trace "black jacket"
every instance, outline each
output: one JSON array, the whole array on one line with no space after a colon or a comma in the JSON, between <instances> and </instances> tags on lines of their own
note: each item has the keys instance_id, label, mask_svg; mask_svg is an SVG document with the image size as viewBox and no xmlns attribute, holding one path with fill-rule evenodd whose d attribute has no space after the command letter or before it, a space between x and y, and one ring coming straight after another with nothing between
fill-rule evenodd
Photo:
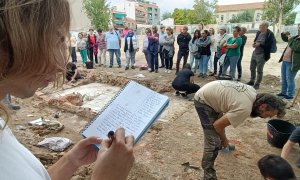
<instances>
[{"instance_id":1,"label":"black jacket","mask_svg":"<svg viewBox=\"0 0 300 180\"><path fill-rule=\"evenodd\" d=\"M275 38L274 34L273 33L273 32L268 29L267 31L266 38L264 45L262 44L260 44L260 48L261 46L264 50L264 57L265 61L268 61L270 58L270 53L273 41ZM259 30L256 34L256 36L254 40L254 42L256 41L258 37L261 32Z\"/></svg>"},{"instance_id":2,"label":"black jacket","mask_svg":"<svg viewBox=\"0 0 300 180\"><path fill-rule=\"evenodd\" d=\"M188 54L189 50L189 43L191 39L191 37L189 33L186 34L188 35L183 35L183 33L182 33L178 35L177 38L177 42L179 46L179 51L183 52L187 52Z\"/></svg>"}]
</instances>

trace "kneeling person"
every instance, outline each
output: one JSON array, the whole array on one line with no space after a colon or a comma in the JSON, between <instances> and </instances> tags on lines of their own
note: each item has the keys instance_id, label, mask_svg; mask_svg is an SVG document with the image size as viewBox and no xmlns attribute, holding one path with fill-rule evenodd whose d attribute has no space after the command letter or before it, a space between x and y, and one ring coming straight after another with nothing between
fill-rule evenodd
<instances>
[{"instance_id":1,"label":"kneeling person","mask_svg":"<svg viewBox=\"0 0 300 180\"><path fill-rule=\"evenodd\" d=\"M70 62L69 62L66 67L67 69L66 74L66 78L68 81L75 82L80 79L81 79L81 77L79 73L76 65Z\"/></svg>"},{"instance_id":2,"label":"kneeling person","mask_svg":"<svg viewBox=\"0 0 300 180\"><path fill-rule=\"evenodd\" d=\"M172 83L172 87L176 90L176 95L178 95L180 94L179 91L183 91L186 92L181 95L184 97L188 95L186 94L190 94L195 93L200 89L200 86L196 84L194 84L194 79L193 81L194 74L191 70L191 68L190 64L185 64L182 71L179 72L176 77Z\"/></svg>"},{"instance_id":3,"label":"kneeling person","mask_svg":"<svg viewBox=\"0 0 300 180\"><path fill-rule=\"evenodd\" d=\"M275 116L282 117L285 113L285 102L281 99L273 95L265 93L257 94L255 89L248 85L237 82L223 80L225 81L214 81L207 84L200 89L196 94L194 98L195 107L199 117L203 129L204 137L204 151L202 161L202 167L204 171L204 180L213 180L217 179L214 167L214 162L218 155L218 151L224 147L226 151L234 150L234 146L230 145L225 133L225 128L231 125L235 128L241 124L249 117L257 117L266 118Z\"/></svg>"}]
</instances>

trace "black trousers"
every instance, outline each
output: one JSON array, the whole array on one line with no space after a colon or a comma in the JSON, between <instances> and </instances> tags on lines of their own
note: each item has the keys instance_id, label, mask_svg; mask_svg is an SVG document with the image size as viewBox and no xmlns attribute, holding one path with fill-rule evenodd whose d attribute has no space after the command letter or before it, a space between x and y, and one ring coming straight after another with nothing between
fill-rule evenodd
<instances>
[{"instance_id":1,"label":"black trousers","mask_svg":"<svg viewBox=\"0 0 300 180\"><path fill-rule=\"evenodd\" d=\"M161 61L161 66L164 67L165 67L165 53L163 51L163 47L161 44L159 47L159 54Z\"/></svg>"},{"instance_id":2,"label":"black trousers","mask_svg":"<svg viewBox=\"0 0 300 180\"><path fill-rule=\"evenodd\" d=\"M238 78L239 80L242 76L242 67L241 63L242 61L243 55L242 53L238 61L237 66L238 74Z\"/></svg>"},{"instance_id":3,"label":"black trousers","mask_svg":"<svg viewBox=\"0 0 300 180\"><path fill-rule=\"evenodd\" d=\"M97 54L94 54L94 49L93 48L89 48L88 51L88 56L90 60L90 61L94 63L94 55L95 57L95 63L98 64L98 61Z\"/></svg>"},{"instance_id":4,"label":"black trousers","mask_svg":"<svg viewBox=\"0 0 300 180\"><path fill-rule=\"evenodd\" d=\"M164 56L165 61L164 59L165 68L169 70L172 70L173 62L173 56L174 55L170 56L169 51L165 50L163 50Z\"/></svg>"},{"instance_id":5,"label":"black trousers","mask_svg":"<svg viewBox=\"0 0 300 180\"><path fill-rule=\"evenodd\" d=\"M77 61L76 51L75 47L71 47L71 51L72 63L76 63Z\"/></svg>"},{"instance_id":6,"label":"black trousers","mask_svg":"<svg viewBox=\"0 0 300 180\"><path fill-rule=\"evenodd\" d=\"M172 83L172 87L177 91L186 91L186 94L190 94L195 93L200 89L200 86L196 84L188 83L180 85L177 85Z\"/></svg>"},{"instance_id":7,"label":"black trousers","mask_svg":"<svg viewBox=\"0 0 300 180\"><path fill-rule=\"evenodd\" d=\"M178 56L176 64L176 72L180 71L179 70L180 62L183 56L184 61L183 64L183 66L187 63L188 55L189 57L189 52L187 51L182 52L180 49L178 52Z\"/></svg>"}]
</instances>

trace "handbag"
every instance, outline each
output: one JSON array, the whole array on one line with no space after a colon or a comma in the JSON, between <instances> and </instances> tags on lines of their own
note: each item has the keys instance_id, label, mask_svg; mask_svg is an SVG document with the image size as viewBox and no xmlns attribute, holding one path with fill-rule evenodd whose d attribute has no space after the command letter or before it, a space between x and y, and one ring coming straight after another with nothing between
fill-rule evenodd
<instances>
[{"instance_id":1,"label":"handbag","mask_svg":"<svg viewBox=\"0 0 300 180\"><path fill-rule=\"evenodd\" d=\"M223 54L219 59L219 65L221 66L226 63L226 54Z\"/></svg>"}]
</instances>

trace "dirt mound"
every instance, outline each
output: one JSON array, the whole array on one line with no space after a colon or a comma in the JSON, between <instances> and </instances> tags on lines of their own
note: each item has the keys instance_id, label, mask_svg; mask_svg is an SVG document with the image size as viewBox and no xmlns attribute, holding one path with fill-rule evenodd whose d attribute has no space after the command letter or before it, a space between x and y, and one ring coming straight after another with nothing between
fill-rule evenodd
<instances>
[{"instance_id":1,"label":"dirt mound","mask_svg":"<svg viewBox=\"0 0 300 180\"><path fill-rule=\"evenodd\" d=\"M279 77L271 75L267 75L263 77L263 82L261 82L265 85L279 86L281 84L280 80L281 80Z\"/></svg>"}]
</instances>

